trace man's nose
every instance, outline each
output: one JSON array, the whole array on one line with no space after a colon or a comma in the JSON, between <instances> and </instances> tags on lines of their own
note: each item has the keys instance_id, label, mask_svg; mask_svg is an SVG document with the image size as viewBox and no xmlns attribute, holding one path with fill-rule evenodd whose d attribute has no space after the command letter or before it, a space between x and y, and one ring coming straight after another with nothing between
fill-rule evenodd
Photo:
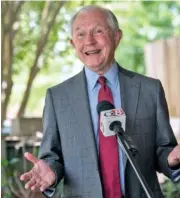
<instances>
[{"instance_id":1,"label":"man's nose","mask_svg":"<svg viewBox=\"0 0 180 198\"><path fill-rule=\"evenodd\" d=\"M86 45L92 45L96 43L96 41L93 34L91 33L90 33L86 35L85 42Z\"/></svg>"}]
</instances>

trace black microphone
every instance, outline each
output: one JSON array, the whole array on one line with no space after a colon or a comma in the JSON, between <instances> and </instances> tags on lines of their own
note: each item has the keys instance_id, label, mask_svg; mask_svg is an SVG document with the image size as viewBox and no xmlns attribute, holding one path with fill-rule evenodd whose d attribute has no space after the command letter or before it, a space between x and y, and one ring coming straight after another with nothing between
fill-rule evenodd
<instances>
[{"instance_id":1,"label":"black microphone","mask_svg":"<svg viewBox=\"0 0 180 198\"><path fill-rule=\"evenodd\" d=\"M108 113L108 117L106 116L103 117L105 118L101 121L99 122L104 126L101 130L104 136L118 135L120 137L118 138L123 138L127 143L127 148L131 151L133 156L136 156L138 152L138 150L137 146L135 146L131 137L126 133L125 132L125 122L124 118L120 115L115 115L111 112L112 113ZM97 106L97 111L100 116L101 114L101 112L110 110L115 109L116 112L116 110L113 104L108 101L104 100L104 101L99 102ZM112 131L116 134L111 134L113 133L110 131ZM122 124L122 123L124 123L124 128Z\"/></svg>"},{"instance_id":2,"label":"black microphone","mask_svg":"<svg viewBox=\"0 0 180 198\"><path fill-rule=\"evenodd\" d=\"M99 116L102 111L110 110L115 108L115 106L111 103L108 101L104 100L100 102L99 102L97 106L97 111Z\"/></svg>"}]
</instances>

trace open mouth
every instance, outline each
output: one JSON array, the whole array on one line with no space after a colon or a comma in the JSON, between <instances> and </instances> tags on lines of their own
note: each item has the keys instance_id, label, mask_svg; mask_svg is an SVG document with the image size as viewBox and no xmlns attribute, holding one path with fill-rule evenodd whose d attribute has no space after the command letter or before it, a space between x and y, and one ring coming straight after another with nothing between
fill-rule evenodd
<instances>
[{"instance_id":1,"label":"open mouth","mask_svg":"<svg viewBox=\"0 0 180 198\"><path fill-rule=\"evenodd\" d=\"M101 50L97 49L99 50L91 50L84 53L87 55L87 56L97 54L99 54Z\"/></svg>"}]
</instances>

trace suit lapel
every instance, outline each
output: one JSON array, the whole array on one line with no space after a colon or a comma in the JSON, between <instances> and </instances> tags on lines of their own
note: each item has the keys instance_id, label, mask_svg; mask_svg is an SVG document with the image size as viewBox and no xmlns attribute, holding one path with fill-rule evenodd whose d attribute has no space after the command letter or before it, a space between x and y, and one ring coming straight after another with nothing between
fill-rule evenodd
<instances>
[{"instance_id":1,"label":"suit lapel","mask_svg":"<svg viewBox=\"0 0 180 198\"><path fill-rule=\"evenodd\" d=\"M133 130L136 113L137 106L138 102L140 86L140 82L137 80L136 79L135 74L124 69L120 67L120 78L119 76L120 84L121 101L121 105L126 115L126 132L134 131Z\"/></svg>"},{"instance_id":2,"label":"suit lapel","mask_svg":"<svg viewBox=\"0 0 180 198\"><path fill-rule=\"evenodd\" d=\"M121 106L124 111L126 115L126 127L125 131L126 133L130 133L133 132L134 125L135 121L136 111L138 102L140 86L140 82L136 80L135 74L126 70L119 66L119 76L120 86L121 102ZM124 168L125 168L127 163L127 159L125 156L124 164Z\"/></svg>"},{"instance_id":3,"label":"suit lapel","mask_svg":"<svg viewBox=\"0 0 180 198\"><path fill-rule=\"evenodd\" d=\"M71 98L71 105L75 113L76 111L77 113L75 118L77 123L79 123L79 131L77 132L81 138L82 144L82 149L84 149L87 158L87 156L91 156L91 158L98 168L98 157L95 139L93 129L92 118L91 118L89 102L86 82L84 70L78 74L74 79L74 84L71 86L73 86L71 90L72 90L70 94ZM89 162L92 163L92 162L93 161Z\"/></svg>"}]
</instances>

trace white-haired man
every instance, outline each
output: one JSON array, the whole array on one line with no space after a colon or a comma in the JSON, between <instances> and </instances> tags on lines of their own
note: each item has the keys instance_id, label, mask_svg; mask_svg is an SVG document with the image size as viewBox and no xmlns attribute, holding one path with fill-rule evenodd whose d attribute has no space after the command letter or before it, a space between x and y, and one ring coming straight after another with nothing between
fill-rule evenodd
<instances>
[{"instance_id":1,"label":"white-haired man","mask_svg":"<svg viewBox=\"0 0 180 198\"><path fill-rule=\"evenodd\" d=\"M125 70L115 61L114 54L122 36L122 32L119 27L117 19L111 11L97 6L86 6L76 13L71 21L71 33L72 37L70 42L79 58L84 64L84 68L80 73L64 82L51 88L47 92L43 120L44 136L41 144L39 158L35 157L29 153L25 153L25 157L34 164L32 170L22 175L21 180L27 181L25 187L32 190L39 189L47 196L52 196L53 190L60 181L64 178L62 197L101 198L142 198L146 196L130 164L118 145L115 137L104 137L99 127L98 120L99 120L96 108L99 101L105 100L110 101L117 108L123 107L127 117L125 133L129 134L138 148L139 152L136 160L144 177L147 181L153 193L155 198L159 198L163 197L157 178L156 171L162 172L169 177L176 180L175 173L179 170L180 160L180 146L178 146L169 123L168 111L163 89L159 80L151 79L147 77Z\"/></svg>"}]
</instances>

